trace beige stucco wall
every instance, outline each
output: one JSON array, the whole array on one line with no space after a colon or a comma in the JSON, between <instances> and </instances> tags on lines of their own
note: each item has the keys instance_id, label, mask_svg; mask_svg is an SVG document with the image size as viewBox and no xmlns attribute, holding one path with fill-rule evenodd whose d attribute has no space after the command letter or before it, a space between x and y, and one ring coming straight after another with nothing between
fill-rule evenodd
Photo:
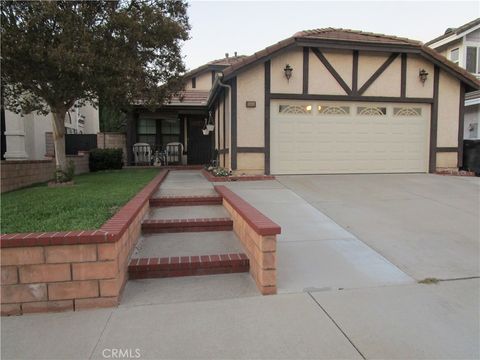
<instances>
[{"instance_id":1,"label":"beige stucco wall","mask_svg":"<svg viewBox=\"0 0 480 360\"><path fill-rule=\"evenodd\" d=\"M363 85L373 74L388 58L390 54L388 53L374 53L360 52L358 62L358 88L360 89Z\"/></svg>"},{"instance_id":2,"label":"beige stucco wall","mask_svg":"<svg viewBox=\"0 0 480 360\"><path fill-rule=\"evenodd\" d=\"M423 58L416 55L408 55L407 58L406 91L406 97L417 97L422 98L424 97L429 98L433 97L433 86L434 68L433 64ZM423 84L419 78L419 71L424 68L428 73L427 80Z\"/></svg>"},{"instance_id":3,"label":"beige stucco wall","mask_svg":"<svg viewBox=\"0 0 480 360\"><path fill-rule=\"evenodd\" d=\"M210 90L212 85L212 75L210 70L206 71L196 75L196 85L195 89L192 88L192 83L191 78L186 81L185 85L185 89L187 90Z\"/></svg>"},{"instance_id":4,"label":"beige stucco wall","mask_svg":"<svg viewBox=\"0 0 480 360\"><path fill-rule=\"evenodd\" d=\"M309 61L309 74L308 79L309 93L313 94L346 95L346 93L327 69L314 53L310 50ZM329 61L334 68L336 68L337 64L336 62L331 62ZM330 55L337 58L342 58L338 56Z\"/></svg>"},{"instance_id":5,"label":"beige stucco wall","mask_svg":"<svg viewBox=\"0 0 480 360\"><path fill-rule=\"evenodd\" d=\"M347 51L324 51L323 54L330 64L332 64L337 72L351 89L352 83L353 59L353 52L349 50Z\"/></svg>"},{"instance_id":6,"label":"beige stucco wall","mask_svg":"<svg viewBox=\"0 0 480 360\"><path fill-rule=\"evenodd\" d=\"M365 96L389 96L396 97L400 96L401 90L401 58L399 55L385 70L368 88L363 94ZM380 62L380 66L378 63L379 58L368 55L369 54L360 53L359 58L359 79L362 75L362 81L365 74L360 65L361 63L364 68L368 69L368 73L374 73L388 57L384 57L384 60ZM375 64L378 65L372 72L371 64ZM362 84L367 80L361 82Z\"/></svg>"},{"instance_id":7,"label":"beige stucco wall","mask_svg":"<svg viewBox=\"0 0 480 360\"><path fill-rule=\"evenodd\" d=\"M459 107L460 95L460 84L459 80L448 74L444 71L440 70L439 92L438 121L437 143L437 147L456 147L458 143Z\"/></svg>"},{"instance_id":8,"label":"beige stucco wall","mask_svg":"<svg viewBox=\"0 0 480 360\"><path fill-rule=\"evenodd\" d=\"M237 174L264 174L264 153L237 153L237 171L234 172Z\"/></svg>"},{"instance_id":9,"label":"beige stucco wall","mask_svg":"<svg viewBox=\"0 0 480 360\"><path fill-rule=\"evenodd\" d=\"M260 64L249 70L240 74L237 78L237 147L260 147L264 146L264 100L265 96L264 89L264 65ZM246 101L256 101L256 108L246 108Z\"/></svg>"},{"instance_id":10,"label":"beige stucco wall","mask_svg":"<svg viewBox=\"0 0 480 360\"><path fill-rule=\"evenodd\" d=\"M442 153L444 152L440 153L437 153L436 160L436 164L437 170L448 169L453 169L457 168L457 166L458 156L456 152L451 153L449 152Z\"/></svg>"},{"instance_id":11,"label":"beige stucco wall","mask_svg":"<svg viewBox=\"0 0 480 360\"><path fill-rule=\"evenodd\" d=\"M289 51L278 55L271 60L271 93L295 93L300 94L303 90L303 48L296 48ZM292 75L289 81L287 80L284 73L284 68L288 63L293 69Z\"/></svg>"}]
</instances>

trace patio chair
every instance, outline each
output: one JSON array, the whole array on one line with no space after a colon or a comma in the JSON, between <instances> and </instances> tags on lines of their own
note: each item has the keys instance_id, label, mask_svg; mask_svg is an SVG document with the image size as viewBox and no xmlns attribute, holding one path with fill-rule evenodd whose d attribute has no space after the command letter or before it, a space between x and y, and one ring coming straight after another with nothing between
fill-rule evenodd
<instances>
[{"instance_id":1,"label":"patio chair","mask_svg":"<svg viewBox=\"0 0 480 360\"><path fill-rule=\"evenodd\" d=\"M152 155L152 150L151 146L147 143L135 143L133 146L134 161L135 165L151 165Z\"/></svg>"},{"instance_id":2,"label":"patio chair","mask_svg":"<svg viewBox=\"0 0 480 360\"><path fill-rule=\"evenodd\" d=\"M180 165L183 164L183 144L179 142L171 142L173 143L169 143L166 145L167 159L167 165L170 164L176 164Z\"/></svg>"}]
</instances>

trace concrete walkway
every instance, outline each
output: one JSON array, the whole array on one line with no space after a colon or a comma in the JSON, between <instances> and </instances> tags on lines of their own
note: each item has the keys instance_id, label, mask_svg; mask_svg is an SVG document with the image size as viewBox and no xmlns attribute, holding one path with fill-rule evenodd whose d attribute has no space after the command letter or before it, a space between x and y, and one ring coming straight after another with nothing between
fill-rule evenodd
<instances>
[{"instance_id":1,"label":"concrete walkway","mask_svg":"<svg viewBox=\"0 0 480 360\"><path fill-rule=\"evenodd\" d=\"M117 308L70 313L30 315L2 319L2 359L35 359L106 358L115 349L129 350L135 356L137 348L142 359L233 359L242 358L309 359L356 358L403 359L474 359L480 357L479 279L444 281L434 284L419 284L415 280L426 277L478 274L478 238L473 240L478 222L478 182L472 179L418 175L392 176L388 182L382 175L364 179L346 176L303 176L279 177L278 181L238 182L226 185L282 226L282 234L278 240L278 278L280 294L275 296L260 296L249 274L233 274L180 278L135 280L127 283L121 305ZM213 194L213 187L199 172L179 171L170 174L160 190L161 195L199 194ZM175 213L175 209L163 210L162 216ZM176 244L163 244L174 252Z\"/></svg>"}]
</instances>

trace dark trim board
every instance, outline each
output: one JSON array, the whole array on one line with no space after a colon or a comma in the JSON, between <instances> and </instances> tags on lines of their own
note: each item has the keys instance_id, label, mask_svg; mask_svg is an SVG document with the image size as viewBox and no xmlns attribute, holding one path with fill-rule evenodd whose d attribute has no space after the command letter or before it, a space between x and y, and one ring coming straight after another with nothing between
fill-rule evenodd
<instances>
[{"instance_id":1,"label":"dark trim board","mask_svg":"<svg viewBox=\"0 0 480 360\"><path fill-rule=\"evenodd\" d=\"M445 152L449 153L450 152L457 152L459 149L456 147L438 147L435 149L437 153L441 152L445 153Z\"/></svg>"},{"instance_id":2,"label":"dark trim board","mask_svg":"<svg viewBox=\"0 0 480 360\"><path fill-rule=\"evenodd\" d=\"M375 72L364 84L358 91L360 95L364 93L377 78L387 69L394 60L398 57L399 53L394 53L389 56L389 57Z\"/></svg>"},{"instance_id":3,"label":"dark trim board","mask_svg":"<svg viewBox=\"0 0 480 360\"><path fill-rule=\"evenodd\" d=\"M237 167L237 78L235 77L231 79L231 120L231 142L230 146L231 150L231 169L236 171Z\"/></svg>"},{"instance_id":4,"label":"dark trim board","mask_svg":"<svg viewBox=\"0 0 480 360\"><path fill-rule=\"evenodd\" d=\"M265 72L264 75L264 90L265 94L264 105L264 154L265 152L264 161L264 171L266 175L270 175L270 104L271 94L270 95L271 88L271 64L270 60L265 62L264 67Z\"/></svg>"},{"instance_id":5,"label":"dark trim board","mask_svg":"<svg viewBox=\"0 0 480 360\"><path fill-rule=\"evenodd\" d=\"M226 149L222 149L218 150L219 154L227 154L229 153L229 149L227 147Z\"/></svg>"},{"instance_id":6,"label":"dark trim board","mask_svg":"<svg viewBox=\"0 0 480 360\"><path fill-rule=\"evenodd\" d=\"M352 62L352 95L357 95L358 93L358 67L359 55L359 51L354 49L353 53Z\"/></svg>"},{"instance_id":7,"label":"dark trim board","mask_svg":"<svg viewBox=\"0 0 480 360\"><path fill-rule=\"evenodd\" d=\"M463 165L463 148L464 126L464 121L465 99L465 86L462 82L460 85L460 90L459 111L459 115L458 138L458 156L457 165L460 169Z\"/></svg>"},{"instance_id":8,"label":"dark trim board","mask_svg":"<svg viewBox=\"0 0 480 360\"><path fill-rule=\"evenodd\" d=\"M402 53L401 58L401 90L400 88L401 97L404 98L406 97L406 88L407 68L407 55L406 53Z\"/></svg>"},{"instance_id":9,"label":"dark trim board","mask_svg":"<svg viewBox=\"0 0 480 360\"><path fill-rule=\"evenodd\" d=\"M308 94L308 90L309 86L308 82L309 76L309 51L310 51L308 47L304 47L303 50L303 94Z\"/></svg>"},{"instance_id":10,"label":"dark trim board","mask_svg":"<svg viewBox=\"0 0 480 360\"><path fill-rule=\"evenodd\" d=\"M438 116L438 106L439 84L439 77L440 69L436 64L434 67L434 89L433 102L431 108L430 138L429 166L429 173L436 173L436 152L437 138Z\"/></svg>"},{"instance_id":11,"label":"dark trim board","mask_svg":"<svg viewBox=\"0 0 480 360\"><path fill-rule=\"evenodd\" d=\"M314 47L323 50L341 49L348 50L370 51L375 52L394 52L419 53L422 51L418 48L413 46L403 45L396 45L392 44L386 45L377 45L357 42L355 41L347 42L349 41L340 41L324 39L320 40L313 40L309 41L304 39L296 42L297 46L308 47Z\"/></svg>"},{"instance_id":12,"label":"dark trim board","mask_svg":"<svg viewBox=\"0 0 480 360\"><path fill-rule=\"evenodd\" d=\"M411 103L425 103L429 104L434 102L434 98L412 98L390 97L373 96L345 95L333 95L299 94L277 93L273 93L269 95L271 99L280 99L303 100L314 100L337 101L355 101L378 102L388 102Z\"/></svg>"},{"instance_id":13,"label":"dark trim board","mask_svg":"<svg viewBox=\"0 0 480 360\"><path fill-rule=\"evenodd\" d=\"M265 152L265 148L263 147L237 147L237 153L263 153Z\"/></svg>"},{"instance_id":14,"label":"dark trim board","mask_svg":"<svg viewBox=\"0 0 480 360\"><path fill-rule=\"evenodd\" d=\"M321 52L320 50L316 48L312 48L312 51L327 69L334 78L347 94L351 94L352 92L350 88L345 82L343 79L334 68Z\"/></svg>"}]
</instances>

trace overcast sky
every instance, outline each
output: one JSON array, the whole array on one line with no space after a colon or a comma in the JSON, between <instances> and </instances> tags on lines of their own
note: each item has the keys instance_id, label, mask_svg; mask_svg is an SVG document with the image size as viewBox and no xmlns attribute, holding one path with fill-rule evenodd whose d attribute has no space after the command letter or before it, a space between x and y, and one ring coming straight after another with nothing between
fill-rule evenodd
<instances>
[{"instance_id":1,"label":"overcast sky","mask_svg":"<svg viewBox=\"0 0 480 360\"><path fill-rule=\"evenodd\" d=\"M183 51L187 68L192 69L214 59L222 58L226 52L249 55L290 36L299 30L329 27L345 28L368 31L406 37L425 42L443 33L449 27L457 27L480 16L479 1L375 1L371 2L361 1L207 1L190 0L188 12L192 28L190 33L191 39L184 44Z\"/></svg>"}]
</instances>

